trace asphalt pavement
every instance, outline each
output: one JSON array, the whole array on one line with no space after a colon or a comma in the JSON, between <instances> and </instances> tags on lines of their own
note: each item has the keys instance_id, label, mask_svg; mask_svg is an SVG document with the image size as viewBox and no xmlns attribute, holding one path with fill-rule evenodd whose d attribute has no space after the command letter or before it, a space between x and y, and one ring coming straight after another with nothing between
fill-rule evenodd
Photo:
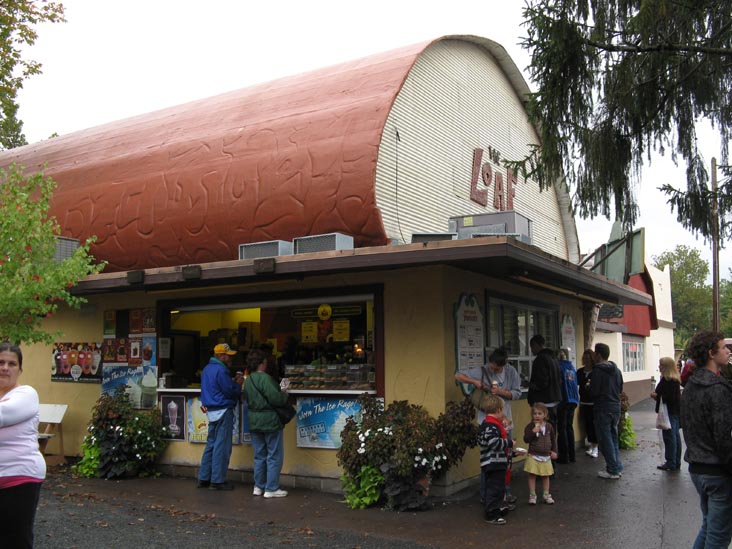
<instances>
[{"instance_id":1,"label":"asphalt pavement","mask_svg":"<svg viewBox=\"0 0 732 549\"><path fill-rule=\"evenodd\" d=\"M596 474L604 465L602 458L592 459L579 450L575 464L559 465L550 489L557 504L529 506L526 478L519 468L514 472L513 491L519 498L517 509L508 515L505 527L485 524L476 487L443 500L435 500L433 510L413 513L400 513L378 509L350 510L338 495L294 488L286 498L266 500L253 496L251 484L238 484L233 492L214 492L196 488L195 479L167 477L116 481L74 478L65 467L52 469L43 489L36 520L36 548L166 548L261 547L266 544L291 547L402 548L473 546L539 548L691 548L701 520L696 493L684 465L681 472L661 472L655 467L662 462L662 448L650 399L635 406L631 413L639 447L621 452L625 470L621 480L601 480Z\"/></svg>"}]
</instances>

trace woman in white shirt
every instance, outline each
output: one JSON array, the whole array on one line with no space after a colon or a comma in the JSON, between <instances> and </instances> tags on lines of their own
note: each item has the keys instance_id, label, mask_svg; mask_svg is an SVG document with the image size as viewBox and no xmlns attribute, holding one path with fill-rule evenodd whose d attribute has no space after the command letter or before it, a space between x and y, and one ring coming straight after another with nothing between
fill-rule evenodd
<instances>
[{"instance_id":1,"label":"woman in white shirt","mask_svg":"<svg viewBox=\"0 0 732 549\"><path fill-rule=\"evenodd\" d=\"M8 342L0 344L0 538L5 549L33 547L33 526L42 483L46 474L46 465L38 445L39 403L38 395L32 387L17 384L22 370L22 353L19 347Z\"/></svg>"}]
</instances>

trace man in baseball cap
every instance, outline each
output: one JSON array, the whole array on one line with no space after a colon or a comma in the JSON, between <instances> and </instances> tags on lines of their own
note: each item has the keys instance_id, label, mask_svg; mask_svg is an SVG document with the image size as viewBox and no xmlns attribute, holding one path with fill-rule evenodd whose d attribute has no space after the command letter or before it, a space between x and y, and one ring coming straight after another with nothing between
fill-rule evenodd
<instances>
[{"instance_id":1,"label":"man in baseball cap","mask_svg":"<svg viewBox=\"0 0 732 549\"><path fill-rule=\"evenodd\" d=\"M234 419L234 410L241 396L243 376L237 374L236 378L232 380L230 371L231 357L237 353L225 343L215 345L210 362L204 367L201 378L201 403L206 412L208 421L208 434L206 446L201 461L198 478L197 487L212 490L233 490L233 485L225 481L232 448L232 438Z\"/></svg>"}]
</instances>

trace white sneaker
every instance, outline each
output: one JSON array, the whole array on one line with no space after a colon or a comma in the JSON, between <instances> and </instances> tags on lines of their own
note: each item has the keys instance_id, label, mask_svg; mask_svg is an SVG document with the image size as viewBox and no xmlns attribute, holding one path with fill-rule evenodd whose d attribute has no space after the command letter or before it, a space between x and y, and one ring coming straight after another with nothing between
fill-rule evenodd
<instances>
[{"instance_id":1,"label":"white sneaker","mask_svg":"<svg viewBox=\"0 0 732 549\"><path fill-rule=\"evenodd\" d=\"M264 492L265 491L261 488L256 486L254 486L253 491L253 496L261 496Z\"/></svg>"},{"instance_id":2,"label":"white sneaker","mask_svg":"<svg viewBox=\"0 0 732 549\"><path fill-rule=\"evenodd\" d=\"M602 470L598 472L598 477L606 479L620 479L622 475L618 474L612 474L606 471L606 470Z\"/></svg>"},{"instance_id":3,"label":"white sneaker","mask_svg":"<svg viewBox=\"0 0 732 549\"><path fill-rule=\"evenodd\" d=\"M599 448L595 447L591 450L591 457L594 458L598 458L598 449Z\"/></svg>"},{"instance_id":4,"label":"white sneaker","mask_svg":"<svg viewBox=\"0 0 732 549\"><path fill-rule=\"evenodd\" d=\"M285 497L289 494L286 490L279 489L275 491L265 491L263 497L266 498L278 498Z\"/></svg>"}]
</instances>

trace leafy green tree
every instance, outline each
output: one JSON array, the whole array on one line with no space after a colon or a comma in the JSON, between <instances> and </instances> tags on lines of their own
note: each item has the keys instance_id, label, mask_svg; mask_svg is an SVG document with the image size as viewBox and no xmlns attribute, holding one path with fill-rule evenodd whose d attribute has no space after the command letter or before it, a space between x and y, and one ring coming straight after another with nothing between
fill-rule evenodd
<instances>
[{"instance_id":1,"label":"leafy green tree","mask_svg":"<svg viewBox=\"0 0 732 549\"><path fill-rule=\"evenodd\" d=\"M732 269L729 269L728 274L728 279L724 279L720 280L720 329L726 337L732 337Z\"/></svg>"},{"instance_id":2,"label":"leafy green tree","mask_svg":"<svg viewBox=\"0 0 732 549\"><path fill-rule=\"evenodd\" d=\"M43 319L52 316L62 304L77 309L86 299L72 295L70 289L84 276L101 272L105 263L94 264L94 259L89 253L90 239L74 251L73 256L62 261L56 259L57 240L60 230L55 218L48 218L49 203L56 184L49 178L40 173L25 177L19 167L12 165L8 171L0 170L0 277L0 341L6 341L30 343L39 342L50 343L62 333L48 333L42 326Z\"/></svg>"},{"instance_id":3,"label":"leafy green tree","mask_svg":"<svg viewBox=\"0 0 732 549\"><path fill-rule=\"evenodd\" d=\"M536 179L543 188L565 179L575 191L572 204L581 217L610 216L612 209L628 228L635 224L638 213L634 190L643 163L653 151L683 158L687 167L687 187L683 193L665 185L672 208L676 208L678 220L687 228L709 239L713 234L709 205L713 197L719 200L722 221L720 233L724 239L732 234L732 179L725 180L714 197L708 186L709 178L697 139L697 123L711 123L721 137L721 164L728 164L728 144L732 136L732 13L726 0L528 0L524 13L528 35L521 44L533 55L528 70L538 90L531 95L527 108L530 118L540 130L541 146L534 148L530 156L510 164Z\"/></svg>"},{"instance_id":4,"label":"leafy green tree","mask_svg":"<svg viewBox=\"0 0 732 549\"><path fill-rule=\"evenodd\" d=\"M666 265L670 265L671 295L674 321L676 325L674 338L677 347L683 347L690 336L702 329L710 329L712 324L712 289L706 282L710 271L708 263L702 259L699 250L683 245L677 245L673 251L666 251L657 256L653 256L653 265L662 270Z\"/></svg>"},{"instance_id":5,"label":"leafy green tree","mask_svg":"<svg viewBox=\"0 0 732 549\"><path fill-rule=\"evenodd\" d=\"M22 132L22 122L17 119L17 95L25 79L40 72L40 63L22 58L22 48L34 44L37 38L35 28L39 23L63 21L63 7L60 3L48 1L18 0L1 0L0 5L0 150L13 148L27 143Z\"/></svg>"}]
</instances>

